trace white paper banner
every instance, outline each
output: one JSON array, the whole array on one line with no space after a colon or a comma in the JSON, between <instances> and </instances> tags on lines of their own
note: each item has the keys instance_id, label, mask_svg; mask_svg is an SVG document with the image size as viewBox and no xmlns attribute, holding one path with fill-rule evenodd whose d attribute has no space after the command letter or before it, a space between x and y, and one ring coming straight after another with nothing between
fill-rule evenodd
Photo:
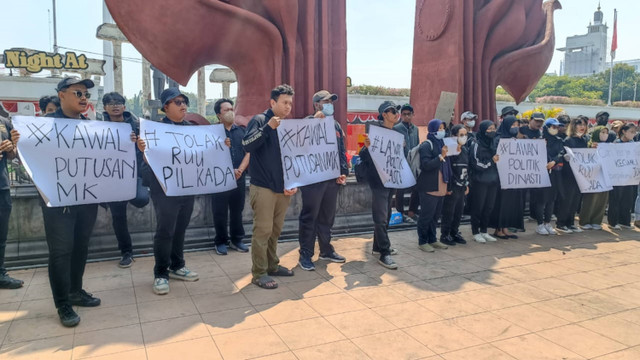
<instances>
[{"instance_id":1,"label":"white paper banner","mask_svg":"<svg viewBox=\"0 0 640 360\"><path fill-rule=\"evenodd\" d=\"M212 125L180 126L141 119L140 124L141 128L140 135L146 142L145 156L163 190L167 196L181 196L223 192L237 187L229 146L225 145L226 134L222 124Z\"/></svg>"},{"instance_id":2,"label":"white paper banner","mask_svg":"<svg viewBox=\"0 0 640 360\"><path fill-rule=\"evenodd\" d=\"M333 116L322 119L311 118L306 119L282 120L277 130L281 151L281 156L284 178L284 188L289 189L312 184L332 179L337 179L340 175L340 160Z\"/></svg>"},{"instance_id":3,"label":"white paper banner","mask_svg":"<svg viewBox=\"0 0 640 360\"><path fill-rule=\"evenodd\" d=\"M385 187L390 188L409 188L417 183L412 173L404 154L404 136L400 133L393 130L387 129L377 126L371 126L368 134L371 144L368 150L375 165L377 171Z\"/></svg>"},{"instance_id":4,"label":"white paper banner","mask_svg":"<svg viewBox=\"0 0 640 360\"><path fill-rule=\"evenodd\" d=\"M602 160L598 153L598 149L584 148L572 148L564 147L570 158L570 165L576 181L580 189L581 193L597 193L612 190L608 177L604 174L602 166Z\"/></svg>"},{"instance_id":5,"label":"white paper banner","mask_svg":"<svg viewBox=\"0 0 640 360\"><path fill-rule=\"evenodd\" d=\"M14 128L21 134L18 146L18 151L26 170L33 180L48 207L54 207L129 200L135 197L136 191L137 166L135 152L135 145L131 140L132 129L130 124L87 120L59 119L40 117L15 116L12 121Z\"/></svg>"},{"instance_id":6,"label":"white paper banner","mask_svg":"<svg viewBox=\"0 0 640 360\"><path fill-rule=\"evenodd\" d=\"M599 143L597 149L602 161L604 171L608 178L612 186L621 186L636 185L640 184L640 143L636 142L630 142L626 143Z\"/></svg>"},{"instance_id":7,"label":"white paper banner","mask_svg":"<svg viewBox=\"0 0 640 360\"><path fill-rule=\"evenodd\" d=\"M500 139L498 146L497 153L499 157L497 164L501 186L502 189L515 189L542 188L551 186L548 170L546 169L547 159L546 142L542 140L516 139Z\"/></svg>"},{"instance_id":8,"label":"white paper banner","mask_svg":"<svg viewBox=\"0 0 640 360\"><path fill-rule=\"evenodd\" d=\"M455 156L460 154L460 151L458 151L458 141L457 143L458 138L456 137L447 137L443 139L445 146L447 146L447 157L451 156Z\"/></svg>"}]
</instances>

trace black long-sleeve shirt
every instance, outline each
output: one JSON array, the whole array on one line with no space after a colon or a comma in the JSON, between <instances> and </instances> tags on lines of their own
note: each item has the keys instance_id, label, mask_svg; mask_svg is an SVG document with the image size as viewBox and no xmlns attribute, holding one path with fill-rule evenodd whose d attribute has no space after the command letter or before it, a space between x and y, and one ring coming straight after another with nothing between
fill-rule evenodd
<instances>
[{"instance_id":1,"label":"black long-sleeve shirt","mask_svg":"<svg viewBox=\"0 0 640 360\"><path fill-rule=\"evenodd\" d=\"M263 113L254 116L250 121L247 127L246 134L242 142L245 150L251 154L251 160L249 166L250 184L269 189L276 193L284 193L284 180L283 169L281 159L281 153L277 131L268 125L269 120L274 116L273 110L269 109Z\"/></svg>"}]
</instances>

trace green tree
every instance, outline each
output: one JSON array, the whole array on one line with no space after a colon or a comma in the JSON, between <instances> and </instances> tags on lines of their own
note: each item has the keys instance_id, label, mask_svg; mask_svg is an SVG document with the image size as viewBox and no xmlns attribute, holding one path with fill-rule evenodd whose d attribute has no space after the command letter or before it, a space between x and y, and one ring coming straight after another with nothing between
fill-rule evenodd
<instances>
[{"instance_id":1,"label":"green tree","mask_svg":"<svg viewBox=\"0 0 640 360\"><path fill-rule=\"evenodd\" d=\"M136 94L131 98L126 100L125 104L128 111L139 117L143 117L144 105L144 101L142 93L142 91L141 91L137 94Z\"/></svg>"},{"instance_id":2,"label":"green tree","mask_svg":"<svg viewBox=\"0 0 640 360\"><path fill-rule=\"evenodd\" d=\"M613 82L612 101L628 101L633 100L634 92L634 87L637 82L640 82L640 74L636 72L634 67L626 64L616 64L613 69ZM608 99L608 94L610 75L610 69L608 69L603 72L593 76L605 86L602 99L606 102Z\"/></svg>"}]
</instances>

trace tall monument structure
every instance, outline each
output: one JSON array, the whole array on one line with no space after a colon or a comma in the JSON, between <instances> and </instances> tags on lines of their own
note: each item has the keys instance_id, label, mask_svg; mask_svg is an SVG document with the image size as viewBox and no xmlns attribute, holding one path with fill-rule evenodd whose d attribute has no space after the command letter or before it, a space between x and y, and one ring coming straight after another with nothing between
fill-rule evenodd
<instances>
[{"instance_id":1,"label":"tall monument structure","mask_svg":"<svg viewBox=\"0 0 640 360\"><path fill-rule=\"evenodd\" d=\"M603 21L603 13L599 4L597 10L594 14L593 22L587 27L588 31L587 34L567 37L566 42L566 46L557 50L564 51L565 55L562 74L572 76L589 76L604 71L607 66L607 31L608 27Z\"/></svg>"}]
</instances>

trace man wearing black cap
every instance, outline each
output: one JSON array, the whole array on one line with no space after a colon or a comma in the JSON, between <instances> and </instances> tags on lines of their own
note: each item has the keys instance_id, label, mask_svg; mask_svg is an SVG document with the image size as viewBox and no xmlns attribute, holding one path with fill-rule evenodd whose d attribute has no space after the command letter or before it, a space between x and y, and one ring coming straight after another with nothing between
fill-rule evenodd
<instances>
[{"instance_id":1,"label":"man wearing black cap","mask_svg":"<svg viewBox=\"0 0 640 360\"><path fill-rule=\"evenodd\" d=\"M545 117L543 113L539 112L533 112L528 125L521 126L519 131L525 139L538 139L542 138L542 127L545 121Z\"/></svg>"},{"instance_id":2,"label":"man wearing black cap","mask_svg":"<svg viewBox=\"0 0 640 360\"><path fill-rule=\"evenodd\" d=\"M344 134L338 122L334 121L339 153L341 175L337 178L301 187L302 207L299 219L299 233L300 253L299 264L302 269L308 271L316 269L311 259L314 254L315 240L317 235L320 250L319 259L340 263L345 262L345 258L337 253L331 244L331 229L334 223L339 186L345 185L348 168L346 157L346 150L344 142ZM320 90L312 98L315 114L308 117L322 118L334 115L333 102L337 100L338 96L326 90Z\"/></svg>"},{"instance_id":3,"label":"man wearing black cap","mask_svg":"<svg viewBox=\"0 0 640 360\"><path fill-rule=\"evenodd\" d=\"M80 322L80 318L71 306L95 307L100 305L100 299L93 296L82 289L83 278L88 252L88 244L97 216L97 204L92 204L58 207L47 207L43 199L41 202L46 239L49 251L49 279L56 308L62 324L67 327L74 327ZM94 87L94 83L89 79L66 77L58 83L57 88L60 106L55 112L45 115L48 117L87 120L82 114L86 109L91 95L87 90Z\"/></svg>"},{"instance_id":4,"label":"man wearing black cap","mask_svg":"<svg viewBox=\"0 0 640 360\"><path fill-rule=\"evenodd\" d=\"M153 292L159 295L170 293L169 278L185 281L197 281L200 275L186 267L183 252L185 233L190 221L194 205L194 196L166 196L161 186L145 158L145 162L142 167L143 177L150 188L150 194L156 214L156 231L154 235L154 254L155 258ZM178 126L187 126L191 125L185 118L189 102L188 97L175 88L167 88L161 94L162 111L167 115L162 119L163 123ZM146 146L144 139L138 138L138 149L144 153Z\"/></svg>"},{"instance_id":5,"label":"man wearing black cap","mask_svg":"<svg viewBox=\"0 0 640 360\"><path fill-rule=\"evenodd\" d=\"M369 137L366 135L364 145L359 154L365 170L365 174L372 193L372 214L374 225L373 250L374 255L379 254L378 263L387 268L396 270L398 266L391 256L397 254L397 250L391 248L390 242L387 231L388 229L389 219L393 189L385 188L376 169L368 149L371 144ZM385 101L379 106L378 115L379 122L371 123L371 126L378 126L390 129L396 124L398 111L402 108L391 101Z\"/></svg>"},{"instance_id":6,"label":"man wearing black cap","mask_svg":"<svg viewBox=\"0 0 640 360\"><path fill-rule=\"evenodd\" d=\"M512 106L506 106L501 110L501 114L500 118L501 120L505 117L511 115L515 116L520 112L517 110Z\"/></svg>"},{"instance_id":7,"label":"man wearing black cap","mask_svg":"<svg viewBox=\"0 0 640 360\"><path fill-rule=\"evenodd\" d=\"M289 115L292 108L294 91L288 84L278 86L271 91L270 102L271 108L260 114L254 116L249 122L243 144L246 151L250 153L251 159L249 167L250 181L250 203L254 212L251 253L252 257L252 283L264 289L276 289L279 284L270 276L294 276L293 271L279 265L279 259L277 255L277 244L284 222L286 212L291 200L291 196L297 192L297 188L289 189L284 189L284 180L279 141L277 131L281 119Z\"/></svg>"},{"instance_id":8,"label":"man wearing black cap","mask_svg":"<svg viewBox=\"0 0 640 360\"><path fill-rule=\"evenodd\" d=\"M394 130L404 135L404 147L405 159L408 155L410 150L419 145L419 131L417 126L413 125L412 121L414 114L414 108L408 103L401 107L400 111L401 115L401 121L393 127ZM407 189L397 189L395 193L395 208L403 215L403 222L411 224L415 224L415 217L418 210L419 200L417 189L415 186ZM408 191L411 193L409 207L407 215L404 212L404 194Z\"/></svg>"},{"instance_id":9,"label":"man wearing black cap","mask_svg":"<svg viewBox=\"0 0 640 360\"><path fill-rule=\"evenodd\" d=\"M597 113L595 118L596 120L596 124L599 126L603 126L607 127L609 123L610 114L606 111L602 111ZM616 133L613 131L609 131L609 136L606 142L610 143L615 141L617 137Z\"/></svg>"}]
</instances>

